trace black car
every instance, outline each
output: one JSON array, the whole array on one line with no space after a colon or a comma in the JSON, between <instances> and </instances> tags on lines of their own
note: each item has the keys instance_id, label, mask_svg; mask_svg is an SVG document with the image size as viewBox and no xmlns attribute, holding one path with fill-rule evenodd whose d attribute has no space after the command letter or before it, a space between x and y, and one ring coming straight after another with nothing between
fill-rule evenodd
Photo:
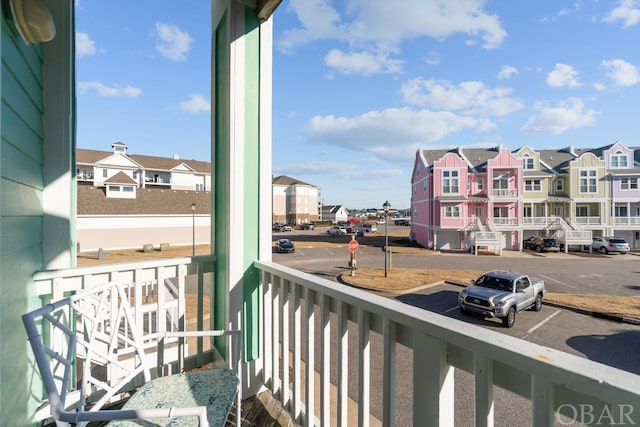
<instances>
[{"instance_id":1,"label":"black car","mask_svg":"<svg viewBox=\"0 0 640 427\"><path fill-rule=\"evenodd\" d=\"M534 250L537 252L559 252L560 248L556 240L552 238L533 237L526 241L526 248Z\"/></svg>"},{"instance_id":2,"label":"black car","mask_svg":"<svg viewBox=\"0 0 640 427\"><path fill-rule=\"evenodd\" d=\"M300 225L300 229L303 230L314 230L315 226L315 224L313 223L304 223Z\"/></svg>"},{"instance_id":3,"label":"black car","mask_svg":"<svg viewBox=\"0 0 640 427\"><path fill-rule=\"evenodd\" d=\"M276 241L275 247L277 252L284 253L294 253L295 251L295 247L292 241L288 239L280 239Z\"/></svg>"}]
</instances>

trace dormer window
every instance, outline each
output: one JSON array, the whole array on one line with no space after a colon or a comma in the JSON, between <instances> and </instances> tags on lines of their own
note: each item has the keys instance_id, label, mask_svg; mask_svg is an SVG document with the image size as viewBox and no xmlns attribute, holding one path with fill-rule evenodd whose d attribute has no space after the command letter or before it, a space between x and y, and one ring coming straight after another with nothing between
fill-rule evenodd
<instances>
[{"instance_id":1,"label":"dormer window","mask_svg":"<svg viewBox=\"0 0 640 427\"><path fill-rule=\"evenodd\" d=\"M525 154L522 159L523 166L523 170L534 170L534 158L532 158L529 154Z\"/></svg>"},{"instance_id":2,"label":"dormer window","mask_svg":"<svg viewBox=\"0 0 640 427\"><path fill-rule=\"evenodd\" d=\"M627 168L628 166L628 162L627 155L618 150L611 157L611 168Z\"/></svg>"},{"instance_id":3,"label":"dormer window","mask_svg":"<svg viewBox=\"0 0 640 427\"><path fill-rule=\"evenodd\" d=\"M117 142L112 144L112 147L114 154L118 154L118 153L122 154L126 154L127 152L127 145L121 142Z\"/></svg>"}]
</instances>

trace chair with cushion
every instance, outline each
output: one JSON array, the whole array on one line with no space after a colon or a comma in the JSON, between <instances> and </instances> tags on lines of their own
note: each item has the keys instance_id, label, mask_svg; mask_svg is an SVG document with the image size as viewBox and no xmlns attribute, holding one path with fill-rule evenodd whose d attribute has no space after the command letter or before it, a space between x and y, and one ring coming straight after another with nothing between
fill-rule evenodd
<instances>
[{"instance_id":1,"label":"chair with cushion","mask_svg":"<svg viewBox=\"0 0 640 427\"><path fill-rule=\"evenodd\" d=\"M236 330L202 331L187 332L176 329L176 325L187 322L172 315L170 310L154 310L156 306L163 307L171 302L159 303L160 297L148 304L141 304L141 293L134 284L108 283L62 299L23 315L23 321L47 395L52 417L58 426L87 424L92 421L108 421L110 426L168 425L175 426L224 426L234 404L236 421L240 424L240 351L241 333ZM213 369L206 367L183 372L185 338L197 336L218 337L226 351L224 366Z\"/></svg>"}]
</instances>

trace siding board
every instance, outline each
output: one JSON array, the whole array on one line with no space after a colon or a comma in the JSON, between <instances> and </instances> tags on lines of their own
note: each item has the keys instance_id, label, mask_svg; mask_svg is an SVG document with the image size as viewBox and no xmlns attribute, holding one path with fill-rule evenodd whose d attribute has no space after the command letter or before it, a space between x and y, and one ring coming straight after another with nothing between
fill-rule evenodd
<instances>
[{"instance_id":1,"label":"siding board","mask_svg":"<svg viewBox=\"0 0 640 427\"><path fill-rule=\"evenodd\" d=\"M2 231L2 238L0 241L0 249L3 254L13 253L30 247L39 246L42 242L42 222L41 217L2 217L0 220L0 228Z\"/></svg>"},{"instance_id":2,"label":"siding board","mask_svg":"<svg viewBox=\"0 0 640 427\"><path fill-rule=\"evenodd\" d=\"M42 166L30 158L13 146L3 142L1 150L2 154L0 158L0 170L3 177L10 177L13 181L18 182L33 188L42 189L43 177Z\"/></svg>"},{"instance_id":3,"label":"siding board","mask_svg":"<svg viewBox=\"0 0 640 427\"><path fill-rule=\"evenodd\" d=\"M2 217L21 216L42 216L42 194L41 190L23 185L19 183L3 178L0 181L0 203L2 206Z\"/></svg>"},{"instance_id":4,"label":"siding board","mask_svg":"<svg viewBox=\"0 0 640 427\"><path fill-rule=\"evenodd\" d=\"M43 157L42 142L41 138L36 135L16 113L16 112L9 108L3 108L3 112L1 122L3 142L11 144L31 158L37 163L43 165Z\"/></svg>"}]
</instances>

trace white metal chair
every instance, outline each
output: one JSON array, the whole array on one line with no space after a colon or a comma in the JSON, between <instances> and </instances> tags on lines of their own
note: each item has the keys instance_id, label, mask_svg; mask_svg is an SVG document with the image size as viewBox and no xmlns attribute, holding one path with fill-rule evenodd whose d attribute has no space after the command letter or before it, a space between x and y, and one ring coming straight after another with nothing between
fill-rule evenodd
<instances>
[{"instance_id":1,"label":"white metal chair","mask_svg":"<svg viewBox=\"0 0 640 427\"><path fill-rule=\"evenodd\" d=\"M171 327L158 327L161 323L170 321L151 311L144 312L134 300L134 285L108 283L60 300L23 315L23 321L48 398L52 417L58 426L83 425L91 421L110 421L108 425L197 425L224 426L235 400L237 422L240 426L241 393L239 385L241 332L235 330L183 332ZM194 336L225 336L227 347L226 367L217 369L203 369L164 376L160 376L170 370L180 371L175 360L183 360L179 353L185 338ZM128 398L121 409L103 409L105 405ZM174 358L164 363L165 352L172 352Z\"/></svg>"}]
</instances>

